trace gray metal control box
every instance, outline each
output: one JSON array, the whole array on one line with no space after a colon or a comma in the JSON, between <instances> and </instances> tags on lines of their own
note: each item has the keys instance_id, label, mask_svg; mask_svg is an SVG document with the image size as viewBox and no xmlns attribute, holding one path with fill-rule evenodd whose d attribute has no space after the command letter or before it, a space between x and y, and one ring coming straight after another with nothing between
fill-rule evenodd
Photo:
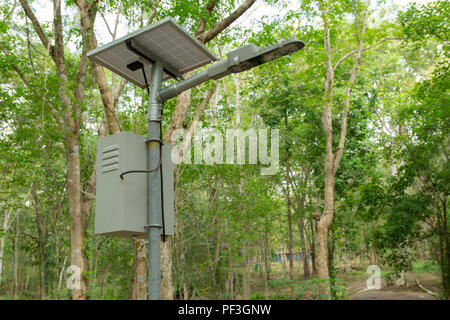
<instances>
[{"instance_id":1,"label":"gray metal control box","mask_svg":"<svg viewBox=\"0 0 450 320\"><path fill-rule=\"evenodd\" d=\"M148 234L145 228L147 224L147 173L132 173L124 175L122 180L120 176L123 172L133 170L147 170L147 156L146 137L127 132L122 132L99 139L97 149L97 172L96 195L95 224L95 234L128 237L136 237L145 238ZM162 158L164 206L165 235L174 235L174 194L173 165L171 159L172 145L162 145Z\"/></svg>"}]
</instances>

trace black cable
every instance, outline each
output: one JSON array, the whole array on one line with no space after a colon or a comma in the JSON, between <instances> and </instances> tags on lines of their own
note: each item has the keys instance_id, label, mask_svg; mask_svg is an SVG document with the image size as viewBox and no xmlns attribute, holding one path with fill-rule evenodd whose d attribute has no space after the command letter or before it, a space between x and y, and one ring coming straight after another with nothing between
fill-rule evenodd
<instances>
[{"instance_id":1,"label":"black cable","mask_svg":"<svg viewBox=\"0 0 450 320\"><path fill-rule=\"evenodd\" d=\"M148 95L149 96L150 96L150 92L149 89L146 75L145 70L143 64L141 68L143 73L143 74L146 87L146 88Z\"/></svg>"},{"instance_id":2,"label":"black cable","mask_svg":"<svg viewBox=\"0 0 450 320\"><path fill-rule=\"evenodd\" d=\"M148 173L153 172L157 170L158 170L161 165L161 160L160 158L160 163L154 169L148 170L132 170L126 171L121 174L120 173L120 178L123 179L123 176L130 173Z\"/></svg>"},{"instance_id":3,"label":"black cable","mask_svg":"<svg viewBox=\"0 0 450 320\"><path fill-rule=\"evenodd\" d=\"M160 142L160 171L161 195L162 211L162 215L163 235L163 242L166 242L165 226L164 207L164 200L163 183L163 179L162 160L162 142ZM160 127L160 136L162 139L162 122L161 120ZM161 118L162 120L163 107L161 109Z\"/></svg>"}]
</instances>

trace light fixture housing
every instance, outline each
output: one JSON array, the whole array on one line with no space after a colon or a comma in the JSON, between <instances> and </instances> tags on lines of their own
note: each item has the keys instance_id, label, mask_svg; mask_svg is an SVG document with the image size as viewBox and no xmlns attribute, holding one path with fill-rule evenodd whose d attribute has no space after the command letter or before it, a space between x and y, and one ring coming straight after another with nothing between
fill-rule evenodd
<instances>
[{"instance_id":1,"label":"light fixture housing","mask_svg":"<svg viewBox=\"0 0 450 320\"><path fill-rule=\"evenodd\" d=\"M229 74L242 72L265 63L293 53L304 48L305 44L293 36L293 38L279 40L277 43L265 48L260 48L254 44L248 44L238 49L232 51L227 54L227 58L212 64L204 71L198 73L190 78L171 85L161 90L159 94L161 100L165 101L174 97L184 91L211 79L219 79Z\"/></svg>"}]
</instances>

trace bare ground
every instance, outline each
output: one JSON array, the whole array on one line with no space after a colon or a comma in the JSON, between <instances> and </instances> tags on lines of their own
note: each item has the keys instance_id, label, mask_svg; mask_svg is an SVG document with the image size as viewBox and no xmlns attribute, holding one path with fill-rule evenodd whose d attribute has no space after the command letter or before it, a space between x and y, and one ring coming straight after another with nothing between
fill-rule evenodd
<instances>
[{"instance_id":1,"label":"bare ground","mask_svg":"<svg viewBox=\"0 0 450 320\"><path fill-rule=\"evenodd\" d=\"M402 291L386 289L381 289L379 290L370 290L359 292L351 296L350 295L350 300L436 300L436 298L429 294L425 292L421 292L409 291L406 290Z\"/></svg>"},{"instance_id":2,"label":"bare ground","mask_svg":"<svg viewBox=\"0 0 450 320\"><path fill-rule=\"evenodd\" d=\"M423 291L422 289L415 285L411 286L406 286L396 287L392 285L384 286L378 290L370 290L366 289L366 285L365 281L358 281L352 285L354 293L348 296L350 300L436 300L435 297Z\"/></svg>"}]
</instances>

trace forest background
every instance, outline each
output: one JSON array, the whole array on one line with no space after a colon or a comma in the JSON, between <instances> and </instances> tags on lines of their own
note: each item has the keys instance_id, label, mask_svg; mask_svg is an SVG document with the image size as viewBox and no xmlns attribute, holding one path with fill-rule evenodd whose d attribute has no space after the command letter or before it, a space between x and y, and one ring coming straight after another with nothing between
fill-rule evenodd
<instances>
[{"instance_id":1,"label":"forest background","mask_svg":"<svg viewBox=\"0 0 450 320\"><path fill-rule=\"evenodd\" d=\"M381 271L383 288L425 291L435 298L448 299L450 287L450 253L448 207L449 175L449 1L398 1L342 0L330 1L258 0L192 1L138 0L114 1L92 0L45 1L3 0L0 7L0 298L10 299L145 299L147 292L146 241L94 235L96 169L96 146L99 138L123 131L146 135L146 92L87 59L88 51L169 15L219 57L249 42L265 47L281 38L295 36L306 43L304 50L254 69L203 84L165 103L163 119L164 142L171 143L172 132L179 129L193 130L194 120L224 133L226 129L278 129L280 134L279 169L275 175L260 175L263 164L232 165L180 164L175 168L175 236L162 245L162 295L163 299L348 299L365 288L366 266L377 265ZM80 287L71 290L66 283L74 273L73 265L80 267Z\"/></svg>"}]
</instances>

